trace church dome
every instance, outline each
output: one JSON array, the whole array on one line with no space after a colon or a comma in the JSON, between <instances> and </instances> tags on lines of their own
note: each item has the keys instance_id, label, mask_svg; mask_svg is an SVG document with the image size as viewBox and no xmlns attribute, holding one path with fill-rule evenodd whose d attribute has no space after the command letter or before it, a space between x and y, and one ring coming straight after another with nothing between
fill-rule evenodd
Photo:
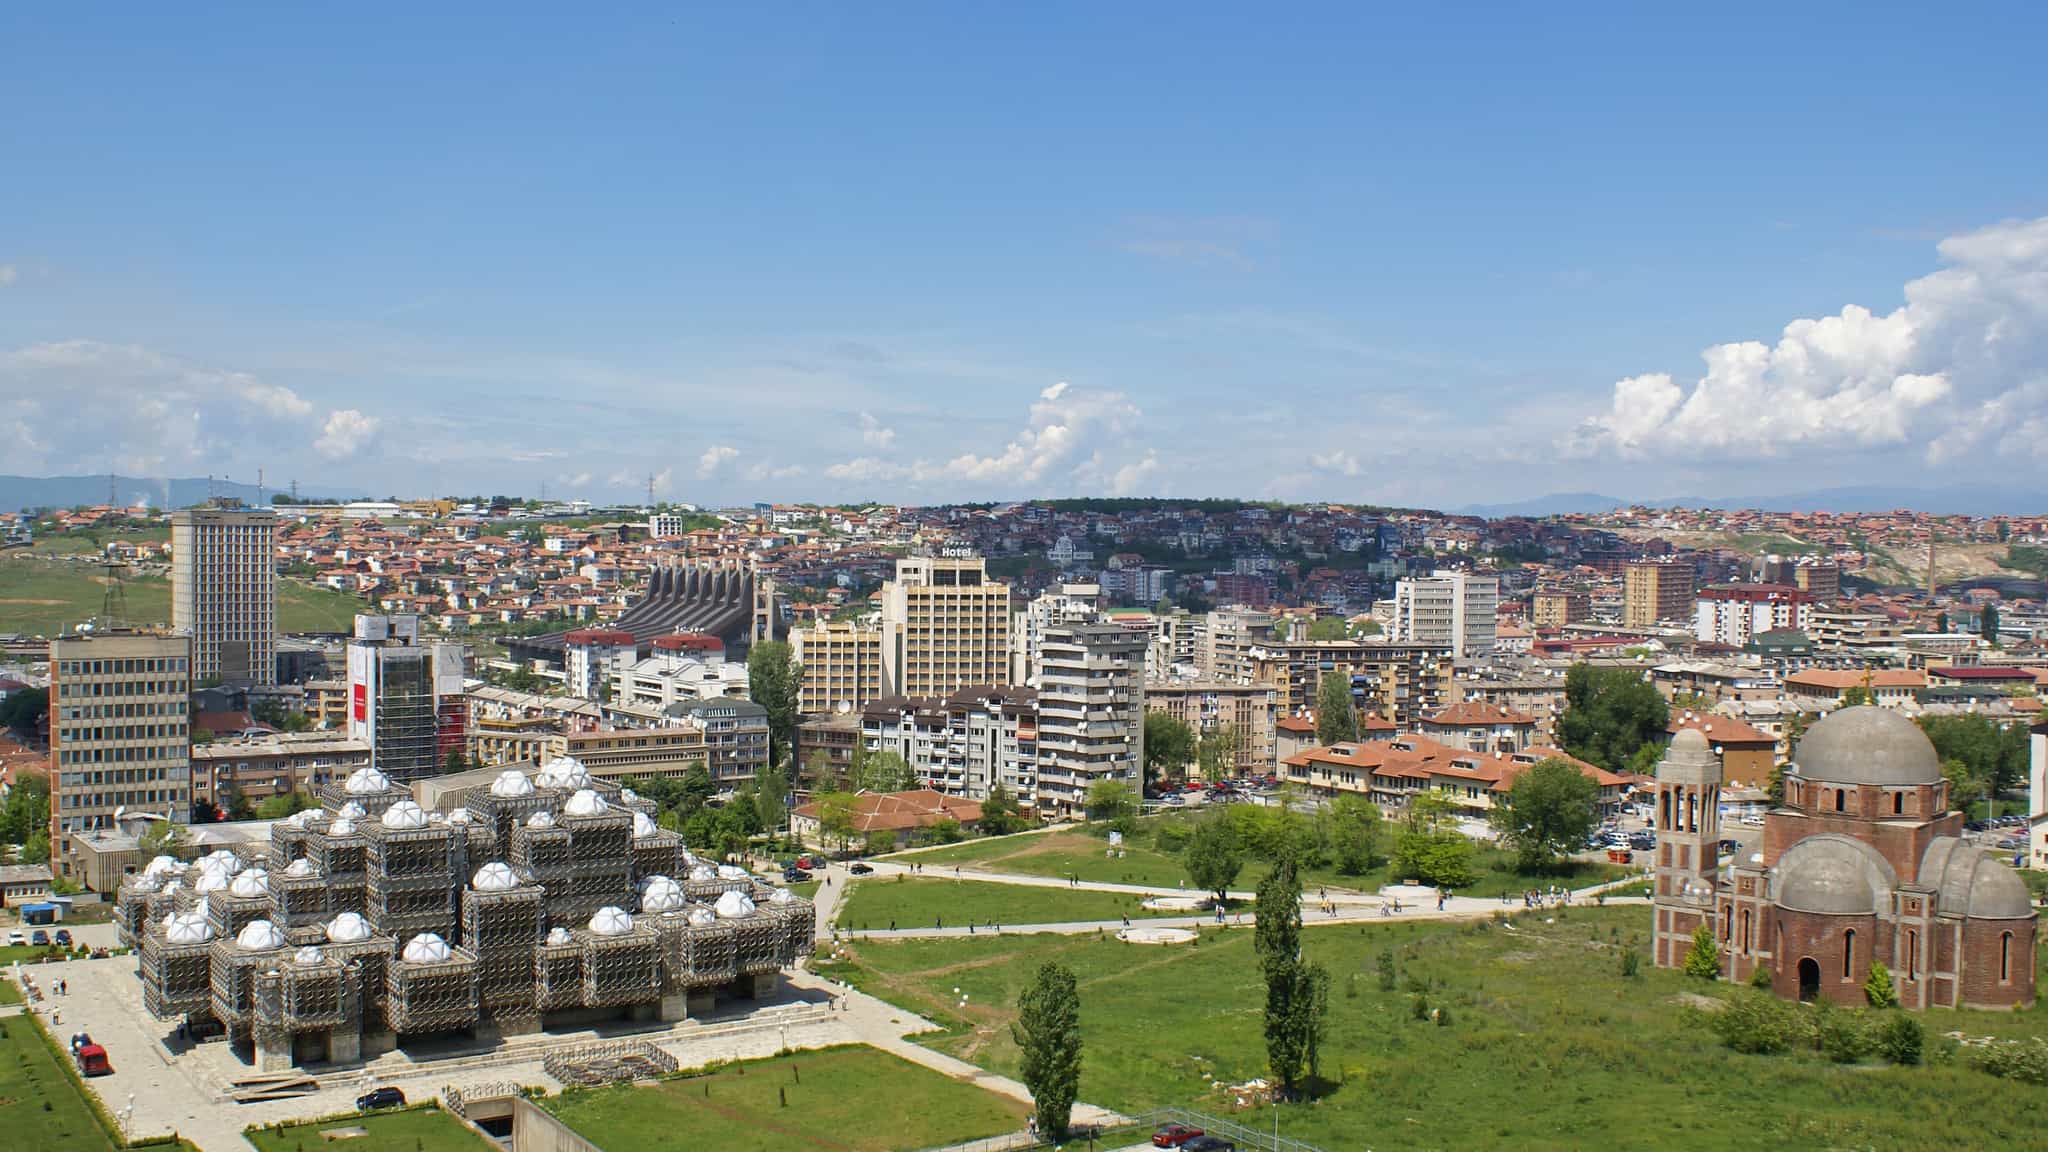
<instances>
[{"instance_id":1,"label":"church dome","mask_svg":"<svg viewBox=\"0 0 2048 1152\"><path fill-rule=\"evenodd\" d=\"M1936 784L1942 779L1939 758L1929 739L1914 722L1894 711L1871 705L1843 708L1810 727L1795 749L1794 762L1798 775L1805 780L1850 785L1907 786Z\"/></svg>"},{"instance_id":2,"label":"church dome","mask_svg":"<svg viewBox=\"0 0 2048 1152\"><path fill-rule=\"evenodd\" d=\"M1921 884L1936 890L1939 912L1988 919L2026 919L2034 914L2030 893L2018 875L1990 852L1952 837L1936 837L1922 855L1918 879Z\"/></svg>"},{"instance_id":3,"label":"church dome","mask_svg":"<svg viewBox=\"0 0 2048 1152\"><path fill-rule=\"evenodd\" d=\"M1803 837L1779 859L1773 891L1775 904L1790 911L1832 915L1867 915L1876 912L1880 891L1888 892L1893 885L1890 867L1872 848L1846 836L1825 834Z\"/></svg>"}]
</instances>

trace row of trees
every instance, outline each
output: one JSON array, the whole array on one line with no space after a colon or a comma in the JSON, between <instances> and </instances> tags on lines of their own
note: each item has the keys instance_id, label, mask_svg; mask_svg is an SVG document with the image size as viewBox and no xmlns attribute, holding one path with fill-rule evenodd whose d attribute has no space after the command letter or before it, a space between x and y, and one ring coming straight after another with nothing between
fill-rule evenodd
<instances>
[{"instance_id":1,"label":"row of trees","mask_svg":"<svg viewBox=\"0 0 2048 1152\"><path fill-rule=\"evenodd\" d=\"M1190 725L1164 712L1148 711L1144 717L1144 764L1147 781L1154 784L1183 777L1192 764L1201 778L1213 782L1233 777L1244 741L1242 733L1233 725L1221 725L1198 734Z\"/></svg>"}]
</instances>

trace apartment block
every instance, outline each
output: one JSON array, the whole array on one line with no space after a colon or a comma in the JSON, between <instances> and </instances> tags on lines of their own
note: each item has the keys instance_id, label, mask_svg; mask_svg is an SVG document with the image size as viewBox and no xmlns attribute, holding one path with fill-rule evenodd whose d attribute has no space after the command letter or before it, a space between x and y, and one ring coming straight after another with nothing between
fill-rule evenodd
<instances>
[{"instance_id":1,"label":"apartment block","mask_svg":"<svg viewBox=\"0 0 2048 1152\"><path fill-rule=\"evenodd\" d=\"M637 644L633 633L620 629L576 629L563 634L565 688L572 695L591 700L598 700L620 667L631 665L637 657Z\"/></svg>"},{"instance_id":2,"label":"apartment block","mask_svg":"<svg viewBox=\"0 0 2048 1152\"><path fill-rule=\"evenodd\" d=\"M1082 811L1090 785L1101 779L1121 779L1137 790L1142 784L1145 635L1112 625L1072 625L1049 629L1043 639L1037 671L1039 717L1037 803L1040 811L1066 815Z\"/></svg>"},{"instance_id":3,"label":"apartment block","mask_svg":"<svg viewBox=\"0 0 2048 1152\"><path fill-rule=\"evenodd\" d=\"M192 670L195 683L275 684L276 677L276 515L271 511L207 507L174 511L171 524L172 629L192 637Z\"/></svg>"},{"instance_id":4,"label":"apartment block","mask_svg":"<svg viewBox=\"0 0 2048 1152\"><path fill-rule=\"evenodd\" d=\"M1227 731L1234 733L1237 741L1232 763L1238 773L1270 773L1275 767L1276 711L1277 690L1270 684L1241 684L1212 681L1177 681L1159 682L1148 680L1145 691L1146 711L1162 712L1187 725L1199 735Z\"/></svg>"},{"instance_id":5,"label":"apartment block","mask_svg":"<svg viewBox=\"0 0 2048 1152\"><path fill-rule=\"evenodd\" d=\"M955 796L981 801L999 784L1026 806L1036 804L1039 718L1036 693L1033 689L992 685L965 688L943 699L892 697L868 704L860 716L860 740L868 752L891 751L904 759L921 785Z\"/></svg>"},{"instance_id":6,"label":"apartment block","mask_svg":"<svg viewBox=\"0 0 2048 1152\"><path fill-rule=\"evenodd\" d=\"M969 685L1010 683L1010 587L988 578L984 561L975 557L911 557L898 560L896 578L883 584L883 672L890 693L911 696L942 696Z\"/></svg>"},{"instance_id":7,"label":"apartment block","mask_svg":"<svg viewBox=\"0 0 2048 1152\"><path fill-rule=\"evenodd\" d=\"M1456 657L1472 659L1491 656L1496 638L1496 613L1499 597L1499 579L1465 572L1440 570L1428 577L1407 579L1397 582L1393 639L1405 643L1448 647Z\"/></svg>"},{"instance_id":8,"label":"apartment block","mask_svg":"<svg viewBox=\"0 0 2048 1152\"><path fill-rule=\"evenodd\" d=\"M355 770L370 766L370 744L337 732L280 733L256 738L213 741L193 746L191 757L193 800L219 804L231 786L252 803L275 796L297 792L316 796L321 788L344 782Z\"/></svg>"},{"instance_id":9,"label":"apartment block","mask_svg":"<svg viewBox=\"0 0 2048 1152\"><path fill-rule=\"evenodd\" d=\"M1623 625L1632 628L1650 628L1662 623L1676 623L1691 620L1694 615L1694 566L1690 560L1643 560L1629 563L1624 571Z\"/></svg>"},{"instance_id":10,"label":"apartment block","mask_svg":"<svg viewBox=\"0 0 2048 1152\"><path fill-rule=\"evenodd\" d=\"M799 695L799 712L805 714L856 712L870 702L885 696L882 654L883 630L846 621L819 621L811 626L790 632L793 658L802 665L803 675Z\"/></svg>"},{"instance_id":11,"label":"apartment block","mask_svg":"<svg viewBox=\"0 0 2048 1152\"><path fill-rule=\"evenodd\" d=\"M1267 612L1240 608L1218 610L1208 613L1199 640L1196 665L1201 679L1237 683L1249 683L1252 671L1250 653L1253 646L1274 638L1275 618Z\"/></svg>"},{"instance_id":12,"label":"apartment block","mask_svg":"<svg viewBox=\"0 0 2048 1152\"><path fill-rule=\"evenodd\" d=\"M1758 634L1781 629L1805 630L1810 626L1813 609L1812 597L1794 587L1770 584L1732 584L1708 588L1699 594L1695 607L1694 630L1697 640L1741 647Z\"/></svg>"},{"instance_id":13,"label":"apartment block","mask_svg":"<svg viewBox=\"0 0 2048 1152\"><path fill-rule=\"evenodd\" d=\"M1584 589L1545 589L1534 592L1531 602L1530 622L1539 629L1555 629L1592 620L1593 612L1590 595Z\"/></svg>"},{"instance_id":14,"label":"apartment block","mask_svg":"<svg viewBox=\"0 0 2048 1152\"><path fill-rule=\"evenodd\" d=\"M1045 592L1028 602L1014 618L1010 645L1011 683L1029 685L1043 635L1048 628L1062 625L1095 622L1101 615L1102 587L1091 583L1067 583Z\"/></svg>"},{"instance_id":15,"label":"apartment block","mask_svg":"<svg viewBox=\"0 0 2048 1152\"><path fill-rule=\"evenodd\" d=\"M192 797L189 722L192 642L189 636L144 631L112 631L63 637L50 642L51 819L49 836L57 875L71 877L76 864L69 849L69 833L114 828L114 812L153 813L180 824L189 822Z\"/></svg>"},{"instance_id":16,"label":"apartment block","mask_svg":"<svg viewBox=\"0 0 2048 1152\"><path fill-rule=\"evenodd\" d=\"M1296 641L1257 646L1252 652L1254 681L1276 689L1275 707L1280 716L1299 716L1313 710L1322 676L1335 671L1350 680L1355 706L1409 731L1424 717L1455 701L1454 658L1449 646L1361 641Z\"/></svg>"}]
</instances>

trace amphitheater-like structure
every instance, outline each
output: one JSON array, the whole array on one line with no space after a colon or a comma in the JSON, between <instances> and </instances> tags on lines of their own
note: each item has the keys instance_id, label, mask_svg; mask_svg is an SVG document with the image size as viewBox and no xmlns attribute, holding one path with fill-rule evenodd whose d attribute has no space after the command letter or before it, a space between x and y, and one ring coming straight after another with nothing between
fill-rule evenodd
<instances>
[{"instance_id":1,"label":"amphitheater-like structure","mask_svg":"<svg viewBox=\"0 0 2048 1152\"><path fill-rule=\"evenodd\" d=\"M629 632L643 649L654 638L682 631L718 636L732 652L741 653L754 637L761 606L757 594L763 588L751 565L727 560L707 560L655 567L642 594L607 628ZM561 663L564 658L566 630L533 637L509 637L505 642L513 658ZM765 625L774 628L772 610Z\"/></svg>"},{"instance_id":2,"label":"amphitheater-like structure","mask_svg":"<svg viewBox=\"0 0 2048 1152\"><path fill-rule=\"evenodd\" d=\"M135 947L146 1007L158 1019L222 1025L238 1053L265 1072L301 1064L358 1062L414 1037L465 1032L488 1038L622 1018L676 1020L710 1011L719 995L757 998L774 989L781 972L813 948L814 914L811 903L753 879L745 870L696 859L675 833L657 827L651 803L561 757L536 771L508 770L446 811L429 812L375 769L362 769L321 796L322 806L273 825L270 841L240 853L217 851L191 863L160 856L118 889L118 920L123 943Z\"/></svg>"}]
</instances>

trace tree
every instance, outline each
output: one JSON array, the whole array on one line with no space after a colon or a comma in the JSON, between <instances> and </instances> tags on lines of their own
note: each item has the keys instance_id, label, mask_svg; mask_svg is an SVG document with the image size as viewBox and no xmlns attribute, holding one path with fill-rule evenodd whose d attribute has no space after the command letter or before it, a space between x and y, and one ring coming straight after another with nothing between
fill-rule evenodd
<instances>
[{"instance_id":1,"label":"tree","mask_svg":"<svg viewBox=\"0 0 2048 1152\"><path fill-rule=\"evenodd\" d=\"M1897 1006L1899 1002L1896 987L1888 967L1881 961L1873 960L1863 988L1867 1003L1873 1008L1887 1008Z\"/></svg>"},{"instance_id":2,"label":"tree","mask_svg":"<svg viewBox=\"0 0 2048 1152\"><path fill-rule=\"evenodd\" d=\"M1227 902L1227 891L1240 872L1243 862L1243 852L1235 829L1225 813L1217 813L1197 823L1182 854L1182 861L1189 879L1198 889L1213 893L1219 906Z\"/></svg>"},{"instance_id":3,"label":"tree","mask_svg":"<svg viewBox=\"0 0 2048 1152\"><path fill-rule=\"evenodd\" d=\"M755 779L751 797L757 816L759 829L780 829L787 823L787 800L790 790L788 768L778 763L765 768Z\"/></svg>"},{"instance_id":4,"label":"tree","mask_svg":"<svg viewBox=\"0 0 2048 1152\"><path fill-rule=\"evenodd\" d=\"M1187 724L1163 711L1147 711L1144 716L1143 747L1147 781L1161 781L1177 777L1193 757L1196 739L1194 732Z\"/></svg>"},{"instance_id":5,"label":"tree","mask_svg":"<svg viewBox=\"0 0 2048 1152\"><path fill-rule=\"evenodd\" d=\"M1683 970L1686 975L1709 981L1719 980L1721 973L1721 962L1720 951L1715 940L1712 927L1703 922L1694 932L1691 945L1683 961Z\"/></svg>"},{"instance_id":6,"label":"tree","mask_svg":"<svg viewBox=\"0 0 2048 1152\"><path fill-rule=\"evenodd\" d=\"M813 752L803 766L802 781L814 791L823 789L838 782L837 772L827 751L820 749Z\"/></svg>"},{"instance_id":7,"label":"tree","mask_svg":"<svg viewBox=\"0 0 2048 1152\"><path fill-rule=\"evenodd\" d=\"M1005 785L997 783L982 803L981 831L988 835L1006 835L1022 830L1025 826L1025 821L1015 798Z\"/></svg>"},{"instance_id":8,"label":"tree","mask_svg":"<svg viewBox=\"0 0 2048 1152\"><path fill-rule=\"evenodd\" d=\"M1328 839L1339 873L1351 876L1361 875L1371 870L1378 861L1377 847L1382 818L1378 807L1357 796L1343 795L1333 800L1325 810L1328 826Z\"/></svg>"},{"instance_id":9,"label":"tree","mask_svg":"<svg viewBox=\"0 0 2048 1152\"><path fill-rule=\"evenodd\" d=\"M23 844L37 831L47 831L50 813L48 777L45 773L24 767L17 772L4 804L0 806L0 843Z\"/></svg>"},{"instance_id":10,"label":"tree","mask_svg":"<svg viewBox=\"0 0 2048 1152\"><path fill-rule=\"evenodd\" d=\"M915 786L915 777L909 765L901 755L892 751L870 752L859 758L855 782L855 789L875 793L890 793L907 791Z\"/></svg>"},{"instance_id":11,"label":"tree","mask_svg":"<svg viewBox=\"0 0 2048 1152\"><path fill-rule=\"evenodd\" d=\"M228 821L246 821L254 818L254 809L236 781L231 780L225 785L221 795L220 807L223 813L223 818Z\"/></svg>"},{"instance_id":12,"label":"tree","mask_svg":"<svg viewBox=\"0 0 2048 1152\"><path fill-rule=\"evenodd\" d=\"M1440 792L1426 791L1417 793L1409 797L1406 808L1406 823L1409 830L1432 831L1449 826L1460 812L1455 802Z\"/></svg>"},{"instance_id":13,"label":"tree","mask_svg":"<svg viewBox=\"0 0 2048 1152\"><path fill-rule=\"evenodd\" d=\"M31 833L19 851L18 858L20 862L27 864L46 864L50 859L50 845L46 828L40 828Z\"/></svg>"},{"instance_id":14,"label":"tree","mask_svg":"<svg viewBox=\"0 0 2048 1152\"><path fill-rule=\"evenodd\" d=\"M177 824L169 820L152 821L139 840L138 844L141 855L151 858L162 855L176 855L186 842L185 834Z\"/></svg>"},{"instance_id":15,"label":"tree","mask_svg":"<svg viewBox=\"0 0 2048 1152\"><path fill-rule=\"evenodd\" d=\"M1318 743L1326 746L1358 739L1356 709L1348 676L1340 672L1333 671L1324 674L1318 686L1316 710L1316 730Z\"/></svg>"},{"instance_id":16,"label":"tree","mask_svg":"<svg viewBox=\"0 0 2048 1152\"><path fill-rule=\"evenodd\" d=\"M1669 707L1674 710L1700 713L1711 712L1714 703L1701 693L1681 691L1674 693L1669 702Z\"/></svg>"},{"instance_id":17,"label":"tree","mask_svg":"<svg viewBox=\"0 0 2048 1152\"><path fill-rule=\"evenodd\" d=\"M1343 618L1334 616L1317 617L1310 623L1306 631L1306 638L1310 641L1337 641L1349 639L1350 634L1349 626Z\"/></svg>"},{"instance_id":18,"label":"tree","mask_svg":"<svg viewBox=\"0 0 2048 1152\"><path fill-rule=\"evenodd\" d=\"M1566 709L1558 721L1558 733L1566 751L1573 756L1612 771L1626 771L1639 750L1647 744L1661 744L1669 717L1669 706L1655 688L1634 672L1618 668L1596 669L1584 663L1572 665L1566 677Z\"/></svg>"},{"instance_id":19,"label":"tree","mask_svg":"<svg viewBox=\"0 0 2048 1152\"><path fill-rule=\"evenodd\" d=\"M464 771L470 766L462 750L458 748L450 750L443 763L443 775L449 775L459 773Z\"/></svg>"},{"instance_id":20,"label":"tree","mask_svg":"<svg viewBox=\"0 0 2048 1152\"><path fill-rule=\"evenodd\" d=\"M1477 880L1472 864L1473 850L1469 839L1450 829L1406 831L1397 840L1393 868L1399 878L1417 879L1432 886L1449 889L1468 887Z\"/></svg>"},{"instance_id":21,"label":"tree","mask_svg":"<svg viewBox=\"0 0 2048 1152\"><path fill-rule=\"evenodd\" d=\"M791 645L780 641L765 641L753 646L748 655L749 692L751 699L766 710L770 730L771 762L781 763L793 747L802 677L802 665L793 660Z\"/></svg>"},{"instance_id":22,"label":"tree","mask_svg":"<svg viewBox=\"0 0 2048 1152\"><path fill-rule=\"evenodd\" d=\"M2001 725L1987 717L1975 715L1922 717L1919 723L1942 760L1962 760L1984 793L1995 795L2020 786L2025 782L2030 759L2026 727L2022 725Z\"/></svg>"},{"instance_id":23,"label":"tree","mask_svg":"<svg viewBox=\"0 0 2048 1152\"><path fill-rule=\"evenodd\" d=\"M0 700L0 727L24 733L35 731L39 726L40 718L48 711L48 690L43 688L23 688Z\"/></svg>"},{"instance_id":24,"label":"tree","mask_svg":"<svg viewBox=\"0 0 2048 1152\"><path fill-rule=\"evenodd\" d=\"M1489 815L1503 843L1517 851L1519 869L1527 873L1543 869L1584 843L1597 821L1598 784L1571 762L1552 757L1517 775L1502 805L1495 807Z\"/></svg>"},{"instance_id":25,"label":"tree","mask_svg":"<svg viewBox=\"0 0 2048 1152\"><path fill-rule=\"evenodd\" d=\"M1257 895L1254 944L1266 985L1264 1029L1270 1075L1281 1098L1294 1099L1316 1072L1327 1004L1328 975L1321 965L1303 961L1300 948L1300 883L1292 860L1281 860L1260 884Z\"/></svg>"},{"instance_id":26,"label":"tree","mask_svg":"<svg viewBox=\"0 0 2048 1152\"><path fill-rule=\"evenodd\" d=\"M223 818L221 811L212 801L204 798L195 798L191 803L190 822L195 825L220 822Z\"/></svg>"},{"instance_id":27,"label":"tree","mask_svg":"<svg viewBox=\"0 0 2048 1152\"><path fill-rule=\"evenodd\" d=\"M257 819L274 820L283 819L303 810L316 806L312 798L304 793L293 791L268 797L256 806L255 813Z\"/></svg>"},{"instance_id":28,"label":"tree","mask_svg":"<svg viewBox=\"0 0 2048 1152\"><path fill-rule=\"evenodd\" d=\"M1218 782L1230 777L1236 766L1236 756L1242 742L1238 729L1233 725L1223 725L1201 735L1197 743L1197 760L1202 776L1210 782Z\"/></svg>"},{"instance_id":29,"label":"tree","mask_svg":"<svg viewBox=\"0 0 2048 1152\"><path fill-rule=\"evenodd\" d=\"M1073 973L1056 961L1048 961L1039 968L1031 984L1019 998L1019 1016L1012 1035L1020 1051L1020 1077L1032 1096L1040 1135L1059 1142L1066 1138L1078 1089L1082 1050L1077 983Z\"/></svg>"},{"instance_id":30,"label":"tree","mask_svg":"<svg viewBox=\"0 0 2048 1152\"><path fill-rule=\"evenodd\" d=\"M1868 683L1867 673L1864 683L1850 686L1844 689L1841 695L1841 707L1851 707L1875 705L1875 697Z\"/></svg>"},{"instance_id":31,"label":"tree","mask_svg":"<svg viewBox=\"0 0 2048 1152\"><path fill-rule=\"evenodd\" d=\"M1110 778L1096 779L1090 784L1085 804L1086 813L1091 820L1107 820L1114 830L1127 835L1135 831L1139 805L1135 790L1126 781Z\"/></svg>"},{"instance_id":32,"label":"tree","mask_svg":"<svg viewBox=\"0 0 2048 1152\"><path fill-rule=\"evenodd\" d=\"M853 832L857 801L854 794L834 791L818 795L814 801L817 811L821 836L836 847L843 849L849 842Z\"/></svg>"},{"instance_id":33,"label":"tree","mask_svg":"<svg viewBox=\"0 0 2048 1152\"><path fill-rule=\"evenodd\" d=\"M1942 762L1942 774L1949 784L1951 804L1962 811L1969 812L1975 801L1985 797L1988 791L1988 782L1969 762L1959 758L1952 758Z\"/></svg>"},{"instance_id":34,"label":"tree","mask_svg":"<svg viewBox=\"0 0 2048 1152\"><path fill-rule=\"evenodd\" d=\"M680 784L680 793L677 797L677 807L686 819L700 811L716 793L716 787L705 764L700 762L691 765L686 771Z\"/></svg>"},{"instance_id":35,"label":"tree","mask_svg":"<svg viewBox=\"0 0 2048 1152\"><path fill-rule=\"evenodd\" d=\"M2000 614L1996 605L1986 604L1981 610L1979 620L1979 635L1981 639L1995 647L1999 646L1999 634Z\"/></svg>"}]
</instances>

